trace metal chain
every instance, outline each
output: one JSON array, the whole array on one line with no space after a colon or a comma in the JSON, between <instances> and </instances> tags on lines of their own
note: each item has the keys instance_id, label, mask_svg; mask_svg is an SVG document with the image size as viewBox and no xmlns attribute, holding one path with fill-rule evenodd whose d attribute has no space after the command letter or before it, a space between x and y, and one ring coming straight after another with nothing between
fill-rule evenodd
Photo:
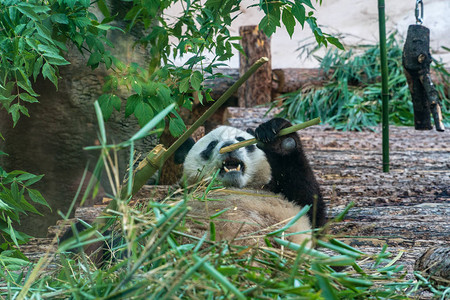
<instances>
[{"instance_id":1,"label":"metal chain","mask_svg":"<svg viewBox=\"0 0 450 300\"><path fill-rule=\"evenodd\" d=\"M423 6L423 1L421 0L416 0L415 12L416 24L420 24L420 26L423 22L423 15L424 11ZM420 12L420 16L419 18L419 14ZM420 4L420 9L419 7Z\"/></svg>"}]
</instances>

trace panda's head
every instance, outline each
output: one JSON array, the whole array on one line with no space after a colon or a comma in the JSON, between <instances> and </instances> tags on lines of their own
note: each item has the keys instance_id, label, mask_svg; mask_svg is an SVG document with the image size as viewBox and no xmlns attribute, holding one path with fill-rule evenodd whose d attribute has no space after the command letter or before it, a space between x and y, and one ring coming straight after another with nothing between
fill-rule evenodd
<instances>
[{"instance_id":1,"label":"panda's head","mask_svg":"<svg viewBox=\"0 0 450 300\"><path fill-rule=\"evenodd\" d=\"M206 135L195 143L183 147L176 156L176 160L180 163L184 160L184 175L189 183L193 183L201 179L206 179L219 170L218 178L225 186L241 188L246 187L259 188L270 181L271 177L271 168L263 151L253 145L238 149L229 153L220 154L219 150L224 147L245 140L253 138L251 134L233 127L225 126L221 126Z\"/></svg>"}]
</instances>

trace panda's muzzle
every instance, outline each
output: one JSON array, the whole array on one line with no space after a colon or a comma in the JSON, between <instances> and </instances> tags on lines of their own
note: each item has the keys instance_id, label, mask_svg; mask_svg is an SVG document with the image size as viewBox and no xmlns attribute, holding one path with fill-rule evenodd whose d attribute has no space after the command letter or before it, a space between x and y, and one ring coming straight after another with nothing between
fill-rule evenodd
<instances>
[{"instance_id":1,"label":"panda's muzzle","mask_svg":"<svg viewBox=\"0 0 450 300\"><path fill-rule=\"evenodd\" d=\"M222 163L221 172L222 173L227 173L235 171L244 173L245 169L245 164L240 160L236 158L227 157Z\"/></svg>"}]
</instances>

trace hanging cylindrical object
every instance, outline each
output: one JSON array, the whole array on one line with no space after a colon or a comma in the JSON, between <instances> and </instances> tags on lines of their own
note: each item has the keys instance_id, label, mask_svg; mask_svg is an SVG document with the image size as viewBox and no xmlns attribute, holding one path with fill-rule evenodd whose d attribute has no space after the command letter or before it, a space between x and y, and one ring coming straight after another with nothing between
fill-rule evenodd
<instances>
[{"instance_id":1,"label":"hanging cylindrical object","mask_svg":"<svg viewBox=\"0 0 450 300\"><path fill-rule=\"evenodd\" d=\"M430 65L432 61L430 51L430 30L426 27L422 25L423 19L423 4L422 0L417 0L415 14L417 23L409 26L403 52L403 65L412 98L414 111L414 122L416 130L432 130L431 117L432 114L437 131L444 131L445 129L442 120L441 108L438 94L430 78Z\"/></svg>"}]
</instances>

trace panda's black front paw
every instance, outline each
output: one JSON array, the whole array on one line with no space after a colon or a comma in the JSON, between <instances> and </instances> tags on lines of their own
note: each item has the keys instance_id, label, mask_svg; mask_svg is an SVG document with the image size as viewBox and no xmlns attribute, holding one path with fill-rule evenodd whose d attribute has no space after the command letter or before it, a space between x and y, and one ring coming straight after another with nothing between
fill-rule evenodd
<instances>
[{"instance_id":1,"label":"panda's black front paw","mask_svg":"<svg viewBox=\"0 0 450 300\"><path fill-rule=\"evenodd\" d=\"M290 122L284 119L280 118L274 118L262 124L256 128L255 132L255 136L257 140L262 142L264 143L268 143L272 142L276 139L279 132L284 128L291 126Z\"/></svg>"}]
</instances>

